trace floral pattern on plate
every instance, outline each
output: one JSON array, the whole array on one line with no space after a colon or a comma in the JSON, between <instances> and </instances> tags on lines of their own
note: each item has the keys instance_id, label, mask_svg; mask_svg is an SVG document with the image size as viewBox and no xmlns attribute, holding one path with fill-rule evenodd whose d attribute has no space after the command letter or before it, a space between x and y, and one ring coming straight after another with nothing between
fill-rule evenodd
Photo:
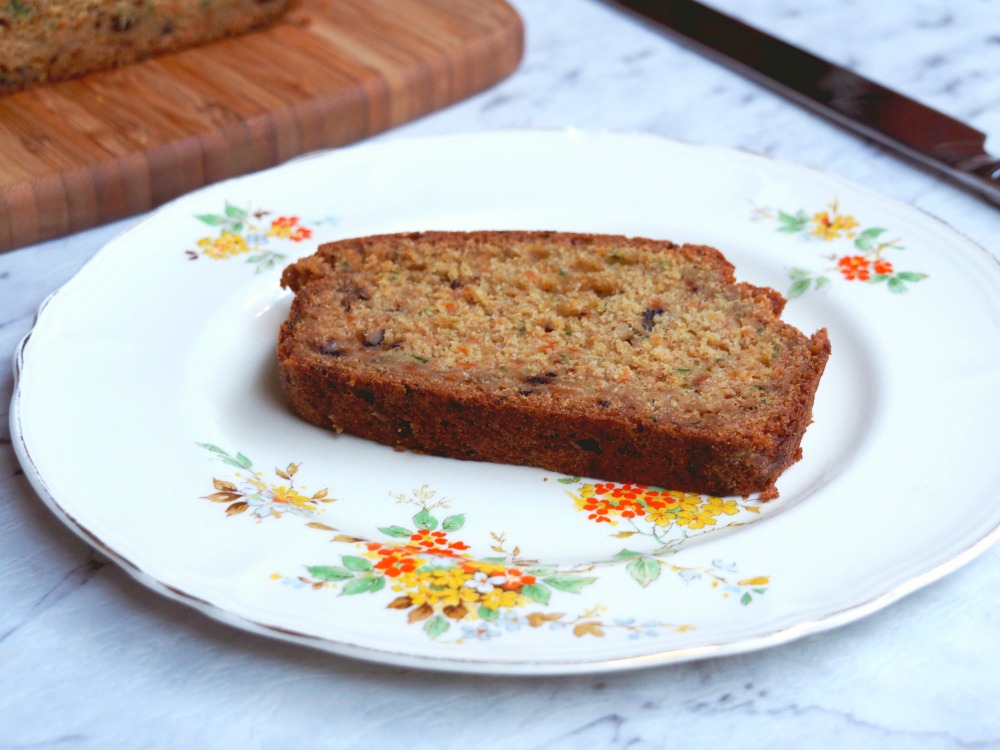
<instances>
[{"instance_id":1,"label":"floral pattern on plate","mask_svg":"<svg viewBox=\"0 0 1000 750\"><path fill-rule=\"evenodd\" d=\"M852 246L848 252L843 250L821 256L830 261L830 265L821 270L796 266L788 270L792 283L787 293L788 298L795 298L810 290L823 291L833 283L827 274L839 275L842 280L882 284L892 293L906 293L910 285L928 277L925 273L897 270L894 263L883 256L888 251L900 251L905 249L899 238L883 239L887 229L877 226L863 227L853 215L840 213L839 201L835 198L826 209L810 213L800 208L793 213L767 208L755 207L756 217L778 222L777 232L799 235L806 240L843 244L847 241Z\"/></svg>"},{"instance_id":2,"label":"floral pattern on plate","mask_svg":"<svg viewBox=\"0 0 1000 750\"><path fill-rule=\"evenodd\" d=\"M187 250L186 255L191 261L203 256L217 260L222 260L245 255L245 262L255 266L257 274L266 271L285 261L288 255L271 248L271 241L282 241L298 243L313 237L313 230L301 224L298 216L279 216L269 219L273 212L261 209L252 210L248 207L241 207L227 201L221 213L206 213L195 215L200 222L218 230L218 235L199 238L196 243L198 250ZM332 218L324 221L333 224Z\"/></svg>"},{"instance_id":3,"label":"floral pattern on plate","mask_svg":"<svg viewBox=\"0 0 1000 750\"><path fill-rule=\"evenodd\" d=\"M202 498L227 505L226 516L247 514L258 522L290 515L304 519L308 528L333 533L331 542L350 546L335 559L304 565L302 574L271 573L271 579L296 588L336 591L341 597L368 594L386 597L386 609L406 612L406 624L419 624L430 638L439 638L458 623L462 628L456 644L471 638L488 641L504 632L544 626L582 636L602 637L612 631L635 637L657 635L665 629L686 633L694 624L642 621L626 616L611 616L603 603L589 603L576 615L554 609L614 570L623 569L634 585L649 587L667 572L685 585L702 585L746 606L768 589L769 576L739 577L736 564L718 559L704 566L681 566L668 561L694 530L712 531L717 516L734 516L744 510L757 515L759 508L734 500L675 492L645 485L583 482L577 477L559 479L560 483L577 485L569 495L577 509L591 512L587 519L599 524L626 521L631 528L612 534L618 538L637 536L653 542L648 552L624 548L609 559L558 565L529 557L502 532L489 531L489 548L493 555L476 555L462 536L467 514L448 512L453 503L425 485L406 494L389 493L398 504L417 507L404 526L397 523L378 527L379 539L361 537L339 531L335 519L318 520L326 505L338 501L324 488L310 495L295 484L299 463L273 469L279 481L269 482L244 453L232 454L214 444L198 444L235 471L230 479L212 478L214 492Z\"/></svg>"}]
</instances>

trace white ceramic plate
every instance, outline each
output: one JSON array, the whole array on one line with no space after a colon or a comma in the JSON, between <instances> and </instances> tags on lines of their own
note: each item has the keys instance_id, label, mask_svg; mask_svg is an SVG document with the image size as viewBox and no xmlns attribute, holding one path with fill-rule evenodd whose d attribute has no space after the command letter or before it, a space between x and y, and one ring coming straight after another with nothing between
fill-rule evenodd
<instances>
[{"instance_id":1,"label":"white ceramic plate","mask_svg":"<svg viewBox=\"0 0 1000 750\"><path fill-rule=\"evenodd\" d=\"M847 623L953 570L1000 535L997 448L1000 275L988 254L936 220L829 175L733 151L682 145L650 136L543 132L509 132L382 143L330 152L205 189L176 201L111 243L46 304L18 356L12 427L17 453L40 496L76 531L150 587L231 625L346 655L402 665L457 671L534 674L611 670L751 650ZM738 277L791 295L784 317L808 333L827 326L833 349L799 462L782 477L775 502L690 496L510 466L474 464L409 454L309 426L286 411L276 380L273 343L291 300L278 284L281 267L326 240L402 229L551 229L640 235L716 245L735 263Z\"/></svg>"}]
</instances>

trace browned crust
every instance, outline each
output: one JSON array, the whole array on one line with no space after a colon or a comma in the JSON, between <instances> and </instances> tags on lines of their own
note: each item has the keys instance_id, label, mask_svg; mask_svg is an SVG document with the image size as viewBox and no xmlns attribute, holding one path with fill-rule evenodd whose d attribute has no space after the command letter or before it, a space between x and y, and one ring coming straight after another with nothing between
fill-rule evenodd
<instances>
[{"instance_id":1,"label":"browned crust","mask_svg":"<svg viewBox=\"0 0 1000 750\"><path fill-rule=\"evenodd\" d=\"M278 350L282 386L294 411L312 423L401 448L440 456L537 466L562 473L660 486L672 489L722 495L773 494L774 483L783 470L799 459L799 443L810 421L815 391L831 350L825 329L802 341L794 371L788 374L787 398L780 418L761 429L711 433L666 422L652 423L590 403L571 409L554 409L547 398L520 398L516 394L493 392L477 385L424 378L419 363L385 372L358 365L350 358L322 358L296 341L296 323L309 299L299 294L280 333ZM536 239L573 244L609 241L643 246L651 243L680 252L701 263L711 263L733 283L732 267L717 250L702 246L682 246L650 240L565 233L508 232L428 233L397 236L424 243L522 242ZM329 275L337 262L371 253L393 254L395 237L377 236L321 245L317 254L285 269L281 283L296 292ZM746 293L762 298L778 314L785 301L776 291L740 284Z\"/></svg>"}]
</instances>

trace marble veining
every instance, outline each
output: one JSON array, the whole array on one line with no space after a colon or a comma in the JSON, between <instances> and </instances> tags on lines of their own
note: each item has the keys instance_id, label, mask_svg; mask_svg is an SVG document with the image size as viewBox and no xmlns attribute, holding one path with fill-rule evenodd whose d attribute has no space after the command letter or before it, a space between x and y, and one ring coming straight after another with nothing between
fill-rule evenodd
<instances>
[{"instance_id":1,"label":"marble veining","mask_svg":"<svg viewBox=\"0 0 1000 750\"><path fill-rule=\"evenodd\" d=\"M1000 549L993 548L957 572L885 610L851 625L761 652L627 673L556 678L493 678L429 673L351 661L232 630L143 588L69 532L36 498L13 454L7 421L14 376L0 368L0 748L299 747L568 748L919 748L1000 748ZM679 140L740 148L826 169L936 215L1000 258L1000 211L682 47L662 34L596 0L513 0L527 24L527 51L519 71L489 91L397 130L380 139L510 128L565 128L651 132ZM1000 5L990 0L871 3L864 0L713 0L710 4L962 119L990 134L993 150L1000 136ZM99 247L139 217L0 256L0 353L9 360L45 297L63 285Z\"/></svg>"}]
</instances>

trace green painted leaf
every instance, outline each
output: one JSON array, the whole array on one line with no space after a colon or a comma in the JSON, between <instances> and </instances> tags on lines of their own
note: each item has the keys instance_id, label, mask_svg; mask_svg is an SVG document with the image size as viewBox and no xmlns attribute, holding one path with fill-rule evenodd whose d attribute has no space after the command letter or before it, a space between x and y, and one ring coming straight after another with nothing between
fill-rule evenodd
<instances>
[{"instance_id":1,"label":"green painted leaf","mask_svg":"<svg viewBox=\"0 0 1000 750\"><path fill-rule=\"evenodd\" d=\"M855 247L860 250L865 251L871 250L876 244L872 241L885 231L883 228L871 228L860 232L854 241Z\"/></svg>"},{"instance_id":2,"label":"green painted leaf","mask_svg":"<svg viewBox=\"0 0 1000 750\"><path fill-rule=\"evenodd\" d=\"M465 518L464 514L458 514L446 517L442 523L442 529L447 532L450 532L458 530L462 528L465 522Z\"/></svg>"},{"instance_id":3,"label":"green painted leaf","mask_svg":"<svg viewBox=\"0 0 1000 750\"><path fill-rule=\"evenodd\" d=\"M796 281L792 284L787 294L788 298L794 298L800 296L809 289L812 283L812 278L804 278Z\"/></svg>"},{"instance_id":4,"label":"green painted leaf","mask_svg":"<svg viewBox=\"0 0 1000 750\"><path fill-rule=\"evenodd\" d=\"M341 591L341 595L354 595L373 591L377 581L382 577L366 577L355 578L345 583ZM384 585L384 580L380 580L382 585ZM377 588L383 587L381 585Z\"/></svg>"},{"instance_id":5,"label":"green painted leaf","mask_svg":"<svg viewBox=\"0 0 1000 750\"><path fill-rule=\"evenodd\" d=\"M202 214L195 217L205 223L211 226L219 226L228 223L227 217L213 214Z\"/></svg>"},{"instance_id":6,"label":"green painted leaf","mask_svg":"<svg viewBox=\"0 0 1000 750\"><path fill-rule=\"evenodd\" d=\"M814 287L816 291L822 291L830 287L831 283L830 279L824 276L820 276L815 279Z\"/></svg>"},{"instance_id":7,"label":"green painted leaf","mask_svg":"<svg viewBox=\"0 0 1000 750\"><path fill-rule=\"evenodd\" d=\"M540 604L547 605L550 599L551 593L551 589L543 583L536 582L536 583L524 586L521 590L521 594Z\"/></svg>"},{"instance_id":8,"label":"green painted leaf","mask_svg":"<svg viewBox=\"0 0 1000 750\"><path fill-rule=\"evenodd\" d=\"M752 591L759 594L763 594L766 593L767 589L763 588L753 588Z\"/></svg>"},{"instance_id":9,"label":"green painted leaf","mask_svg":"<svg viewBox=\"0 0 1000 750\"><path fill-rule=\"evenodd\" d=\"M238 222L230 226L229 231L237 234L242 233L244 226L243 222Z\"/></svg>"},{"instance_id":10,"label":"green painted leaf","mask_svg":"<svg viewBox=\"0 0 1000 750\"><path fill-rule=\"evenodd\" d=\"M243 454L238 452L236 455L236 460L246 468L248 469L251 468L252 464L251 460Z\"/></svg>"},{"instance_id":11,"label":"green painted leaf","mask_svg":"<svg viewBox=\"0 0 1000 750\"><path fill-rule=\"evenodd\" d=\"M553 575L557 572L558 568L554 565L536 565L526 569L527 573L538 578L542 578Z\"/></svg>"},{"instance_id":12,"label":"green painted leaf","mask_svg":"<svg viewBox=\"0 0 1000 750\"><path fill-rule=\"evenodd\" d=\"M226 451L217 446L213 444L207 443L198 443L199 446L215 453L224 455L228 455Z\"/></svg>"},{"instance_id":13,"label":"green painted leaf","mask_svg":"<svg viewBox=\"0 0 1000 750\"><path fill-rule=\"evenodd\" d=\"M614 559L621 560L626 560L638 557L640 557L643 553L636 552L623 548L622 550L614 555Z\"/></svg>"},{"instance_id":14,"label":"green painted leaf","mask_svg":"<svg viewBox=\"0 0 1000 750\"><path fill-rule=\"evenodd\" d=\"M908 291L905 281L897 277L894 277L889 279L887 283L890 291L894 293L904 293Z\"/></svg>"},{"instance_id":15,"label":"green painted leaf","mask_svg":"<svg viewBox=\"0 0 1000 750\"><path fill-rule=\"evenodd\" d=\"M431 638L435 638L446 632L451 627L447 620L443 615L439 614L425 621L423 629Z\"/></svg>"},{"instance_id":16,"label":"green painted leaf","mask_svg":"<svg viewBox=\"0 0 1000 750\"><path fill-rule=\"evenodd\" d=\"M373 567L372 563L364 558L355 556L343 555L341 559L345 567L350 571L363 573L372 571Z\"/></svg>"},{"instance_id":17,"label":"green painted leaf","mask_svg":"<svg viewBox=\"0 0 1000 750\"><path fill-rule=\"evenodd\" d=\"M811 271L808 269L798 267L794 267L788 270L789 277L793 279L797 279L806 278L811 276Z\"/></svg>"},{"instance_id":18,"label":"green painted leaf","mask_svg":"<svg viewBox=\"0 0 1000 750\"><path fill-rule=\"evenodd\" d=\"M414 515L412 519L417 528L432 531L437 528L438 522L425 508L418 513Z\"/></svg>"},{"instance_id":19,"label":"green painted leaf","mask_svg":"<svg viewBox=\"0 0 1000 750\"><path fill-rule=\"evenodd\" d=\"M384 534L394 538L409 538L414 533L410 530L396 525L388 527L380 527L378 530Z\"/></svg>"},{"instance_id":20,"label":"green painted leaf","mask_svg":"<svg viewBox=\"0 0 1000 750\"><path fill-rule=\"evenodd\" d=\"M507 560L506 556L490 556L481 558L482 562L493 563L505 563Z\"/></svg>"},{"instance_id":21,"label":"green painted leaf","mask_svg":"<svg viewBox=\"0 0 1000 750\"><path fill-rule=\"evenodd\" d=\"M354 577L353 573L344 567L336 566L308 566L306 568L310 575L318 580L329 582L336 582L350 579Z\"/></svg>"},{"instance_id":22,"label":"green painted leaf","mask_svg":"<svg viewBox=\"0 0 1000 750\"><path fill-rule=\"evenodd\" d=\"M385 586L386 581L384 576L376 576L371 578L372 584L370 590L372 594L383 589Z\"/></svg>"},{"instance_id":23,"label":"green painted leaf","mask_svg":"<svg viewBox=\"0 0 1000 750\"><path fill-rule=\"evenodd\" d=\"M220 460L228 465L232 466L239 469L244 469L248 468L247 466L237 460L232 458L228 456L220 456Z\"/></svg>"},{"instance_id":24,"label":"green painted leaf","mask_svg":"<svg viewBox=\"0 0 1000 750\"><path fill-rule=\"evenodd\" d=\"M740 601L742 605L747 605L751 603L752 597L750 593L746 591L741 598Z\"/></svg>"},{"instance_id":25,"label":"green painted leaf","mask_svg":"<svg viewBox=\"0 0 1000 750\"><path fill-rule=\"evenodd\" d=\"M491 609L481 605L478 609L478 614L481 619L490 622L496 621L499 617L500 613L498 609Z\"/></svg>"},{"instance_id":26,"label":"green painted leaf","mask_svg":"<svg viewBox=\"0 0 1000 750\"><path fill-rule=\"evenodd\" d=\"M808 221L808 216L801 210L794 215L791 215L779 210L778 218L781 225L777 231L792 233L797 233L803 231Z\"/></svg>"},{"instance_id":27,"label":"green painted leaf","mask_svg":"<svg viewBox=\"0 0 1000 750\"><path fill-rule=\"evenodd\" d=\"M576 483L580 481L580 476L574 476L572 477L564 477L557 480L559 482L565 484L572 484Z\"/></svg>"},{"instance_id":28,"label":"green painted leaf","mask_svg":"<svg viewBox=\"0 0 1000 750\"><path fill-rule=\"evenodd\" d=\"M916 272L907 272L903 271L896 274L897 277L905 281L912 282L917 282L929 277L925 274Z\"/></svg>"},{"instance_id":29,"label":"green painted leaf","mask_svg":"<svg viewBox=\"0 0 1000 750\"><path fill-rule=\"evenodd\" d=\"M594 577L589 577L562 575L553 575L545 578L544 582L553 588L563 591L573 593L579 593L584 586L594 583L597 579Z\"/></svg>"},{"instance_id":30,"label":"green painted leaf","mask_svg":"<svg viewBox=\"0 0 1000 750\"><path fill-rule=\"evenodd\" d=\"M240 219L246 219L248 212L234 205L227 203L225 207L225 213L228 217Z\"/></svg>"},{"instance_id":31,"label":"green painted leaf","mask_svg":"<svg viewBox=\"0 0 1000 750\"><path fill-rule=\"evenodd\" d=\"M869 283L880 283L888 280L888 279L892 277L888 274L877 274L869 278Z\"/></svg>"},{"instance_id":32,"label":"green painted leaf","mask_svg":"<svg viewBox=\"0 0 1000 750\"><path fill-rule=\"evenodd\" d=\"M632 578L642 586L645 587L660 577L660 566L658 561L649 557L640 557L630 561L627 565L626 568Z\"/></svg>"}]
</instances>

